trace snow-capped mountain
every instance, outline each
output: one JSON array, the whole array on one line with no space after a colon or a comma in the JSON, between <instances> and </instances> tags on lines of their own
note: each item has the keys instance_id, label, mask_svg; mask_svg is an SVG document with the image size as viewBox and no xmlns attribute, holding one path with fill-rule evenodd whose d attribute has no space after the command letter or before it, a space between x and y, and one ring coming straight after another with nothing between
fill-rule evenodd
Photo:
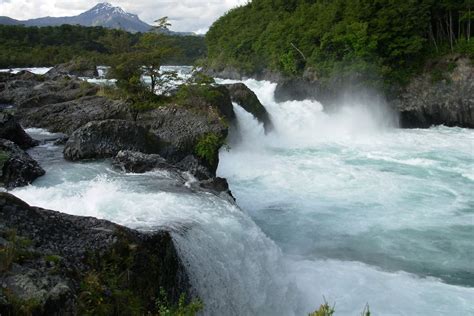
<instances>
[{"instance_id":1,"label":"snow-capped mountain","mask_svg":"<svg viewBox=\"0 0 474 316\"><path fill-rule=\"evenodd\" d=\"M6 17L0 17L0 24L23 24L27 26L55 26L65 24L88 26L99 26L116 29L121 29L130 32L144 32L148 31L153 27L139 19L137 15L125 12L124 10L109 3L105 2L98 4L91 9L76 16L66 17L46 17L33 19L22 21L16 20Z\"/></svg>"}]
</instances>

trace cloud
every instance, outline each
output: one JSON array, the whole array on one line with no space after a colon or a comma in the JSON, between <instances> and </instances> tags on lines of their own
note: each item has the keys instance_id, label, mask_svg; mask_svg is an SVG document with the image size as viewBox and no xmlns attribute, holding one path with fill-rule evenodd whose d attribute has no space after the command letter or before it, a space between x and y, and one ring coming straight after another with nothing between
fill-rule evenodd
<instances>
[{"instance_id":1,"label":"cloud","mask_svg":"<svg viewBox=\"0 0 474 316\"><path fill-rule=\"evenodd\" d=\"M204 33L217 18L233 7L247 3L249 0L177 0L173 1L167 0L109 0L114 5L122 7L125 11L136 14L144 21L150 23L159 18L167 15L172 25L171 29L177 31L191 31ZM79 0L75 1L65 0L0 0L0 16L4 15L21 20L46 16L69 16L76 15L92 7L96 4L104 1L92 0Z\"/></svg>"}]
</instances>

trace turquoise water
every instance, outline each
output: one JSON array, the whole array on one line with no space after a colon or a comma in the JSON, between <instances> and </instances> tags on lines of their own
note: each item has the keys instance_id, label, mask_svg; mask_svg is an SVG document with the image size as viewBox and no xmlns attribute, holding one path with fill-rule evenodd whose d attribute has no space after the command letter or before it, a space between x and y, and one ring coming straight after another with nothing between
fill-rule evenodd
<instances>
[{"instance_id":1,"label":"turquoise water","mask_svg":"<svg viewBox=\"0 0 474 316\"><path fill-rule=\"evenodd\" d=\"M278 103L273 100L274 84L249 80L246 84L255 91L270 113L275 129L266 135L262 126L236 104L237 126L232 129L229 141L230 149L221 151L218 173L228 179L237 203L192 188L193 178L186 174L177 174L159 170L141 175L122 173L112 168L110 161L75 163L64 161L61 147L48 143L30 151L48 173L30 186L11 192L31 204L72 214L99 217L137 229L150 230L165 228L171 230L180 255L187 268L193 289L205 302L205 315L305 315L326 300L336 304L336 315L358 315L368 302L374 315L474 315L474 131L466 129L439 127L423 130L402 130L395 128L393 116L379 104L361 103L350 100L331 115L324 114L320 103L309 101ZM43 130L29 130L36 137L52 137Z\"/></svg>"},{"instance_id":2,"label":"turquoise water","mask_svg":"<svg viewBox=\"0 0 474 316\"><path fill-rule=\"evenodd\" d=\"M229 151L222 151L219 171L220 175L228 179L239 204L281 249L285 255L298 260L335 262L339 265L363 263L365 268L392 273L407 273L415 279L419 278L470 289L474 288L474 130L458 128L436 127L429 129L400 130L394 125L389 112L371 110L371 105L348 102L332 115L323 114L319 103L310 101L277 103L272 98L273 84L249 80L246 84L254 90L265 105L275 124L275 131L267 135L253 118L236 105L239 125ZM433 302L432 310L417 310L419 314L448 313L451 303ZM338 305L345 305L341 298L347 290L331 283L327 291L335 292L334 299ZM472 302L462 301L465 310L450 311L455 314L473 313L474 296L470 290ZM401 304L394 312L378 308L377 314L411 314ZM360 290L372 292L371 284L365 284ZM320 275L312 275L313 281L318 283ZM338 273L337 269L328 269L327 273ZM379 299L367 297L369 303Z\"/></svg>"}]
</instances>

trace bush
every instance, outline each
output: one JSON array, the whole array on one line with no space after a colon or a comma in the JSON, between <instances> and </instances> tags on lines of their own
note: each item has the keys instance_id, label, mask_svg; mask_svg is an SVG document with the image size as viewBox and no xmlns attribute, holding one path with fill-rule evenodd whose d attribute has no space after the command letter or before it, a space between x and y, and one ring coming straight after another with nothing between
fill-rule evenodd
<instances>
[{"instance_id":1,"label":"bush","mask_svg":"<svg viewBox=\"0 0 474 316\"><path fill-rule=\"evenodd\" d=\"M225 144L223 138L214 133L210 133L203 136L198 140L198 142L195 147L195 152L197 156L207 161L211 165L215 164L216 160L218 156L218 152L221 146Z\"/></svg>"}]
</instances>

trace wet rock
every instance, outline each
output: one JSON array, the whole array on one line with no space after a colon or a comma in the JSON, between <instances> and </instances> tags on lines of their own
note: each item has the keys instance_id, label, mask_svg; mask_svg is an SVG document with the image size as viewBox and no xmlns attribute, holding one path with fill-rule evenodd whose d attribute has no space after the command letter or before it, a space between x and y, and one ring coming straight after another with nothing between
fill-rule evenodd
<instances>
[{"instance_id":1,"label":"wet rock","mask_svg":"<svg viewBox=\"0 0 474 316\"><path fill-rule=\"evenodd\" d=\"M165 159L160 156L156 154L145 154L140 152L132 151L124 150L126 151L121 151L114 157L113 161L113 165L118 168L122 170L127 172L140 173L144 173L150 171L154 169L169 169L174 167L167 163Z\"/></svg>"},{"instance_id":2,"label":"wet rock","mask_svg":"<svg viewBox=\"0 0 474 316\"><path fill-rule=\"evenodd\" d=\"M8 140L0 139L0 185L1 185L8 189L27 185L33 182L37 178L45 174L45 172L35 160L33 159L24 151L14 143Z\"/></svg>"},{"instance_id":3,"label":"wet rock","mask_svg":"<svg viewBox=\"0 0 474 316\"><path fill-rule=\"evenodd\" d=\"M21 119L22 126L44 128L52 132L58 132L70 135L77 129L89 122L110 119L126 119L130 118L129 107L125 102L111 100L104 97L94 96L88 96L74 100L55 104L42 106L25 111L19 110L17 114Z\"/></svg>"},{"instance_id":4,"label":"wet rock","mask_svg":"<svg viewBox=\"0 0 474 316\"><path fill-rule=\"evenodd\" d=\"M38 141L32 139L23 129L20 125L11 114L0 110L0 138L9 140L17 144L21 149L27 149L32 147L38 145Z\"/></svg>"},{"instance_id":5,"label":"wet rock","mask_svg":"<svg viewBox=\"0 0 474 316\"><path fill-rule=\"evenodd\" d=\"M230 93L231 98L233 102L237 103L248 112L252 114L259 122L263 123L266 133L272 129L272 126L269 115L265 108L261 103L255 93L251 90L243 83L237 83L235 84L229 84L223 85L228 89Z\"/></svg>"},{"instance_id":6,"label":"wet rock","mask_svg":"<svg viewBox=\"0 0 474 316\"><path fill-rule=\"evenodd\" d=\"M193 155L188 155L183 159L175 164L176 167L180 169L188 172L199 180L206 180L215 177L215 170L209 167L208 163L207 163L202 159Z\"/></svg>"},{"instance_id":7,"label":"wet rock","mask_svg":"<svg viewBox=\"0 0 474 316\"><path fill-rule=\"evenodd\" d=\"M133 302L139 302L141 311L146 314L157 314L154 303L161 288L165 290L171 302L176 303L181 293L188 293L190 289L188 278L169 233L165 231L142 233L106 221L88 217L78 217L30 206L12 195L0 192L0 237L6 241L3 247L13 254L8 260L2 261L0 277L0 315L14 315L19 306L28 307L28 313L35 315L80 315L86 313L96 314L104 308L119 310L125 314L131 314L135 306L128 306Z\"/></svg>"},{"instance_id":8,"label":"wet rock","mask_svg":"<svg viewBox=\"0 0 474 316\"><path fill-rule=\"evenodd\" d=\"M212 191L218 194L222 192L226 193L227 194L234 200L235 200L229 188L228 181L224 178L216 177L211 179L205 180L199 182L199 186L204 189Z\"/></svg>"},{"instance_id":9,"label":"wet rock","mask_svg":"<svg viewBox=\"0 0 474 316\"><path fill-rule=\"evenodd\" d=\"M129 150L138 151L146 153L158 153L160 148L159 138L152 134L144 127L134 122L122 120L106 120L102 121L96 121L88 123L74 132L67 141L64 150L64 158L73 161L84 159L92 159L114 157L120 150Z\"/></svg>"},{"instance_id":10,"label":"wet rock","mask_svg":"<svg viewBox=\"0 0 474 316\"><path fill-rule=\"evenodd\" d=\"M403 89L398 98L392 101L393 106L400 112L400 123L401 127L410 128L424 128L436 125L458 126L463 127L474 128L474 68L471 61L467 58L458 55L454 55L443 59L432 65L428 65L427 68L423 74L413 79L407 87Z\"/></svg>"}]
</instances>

